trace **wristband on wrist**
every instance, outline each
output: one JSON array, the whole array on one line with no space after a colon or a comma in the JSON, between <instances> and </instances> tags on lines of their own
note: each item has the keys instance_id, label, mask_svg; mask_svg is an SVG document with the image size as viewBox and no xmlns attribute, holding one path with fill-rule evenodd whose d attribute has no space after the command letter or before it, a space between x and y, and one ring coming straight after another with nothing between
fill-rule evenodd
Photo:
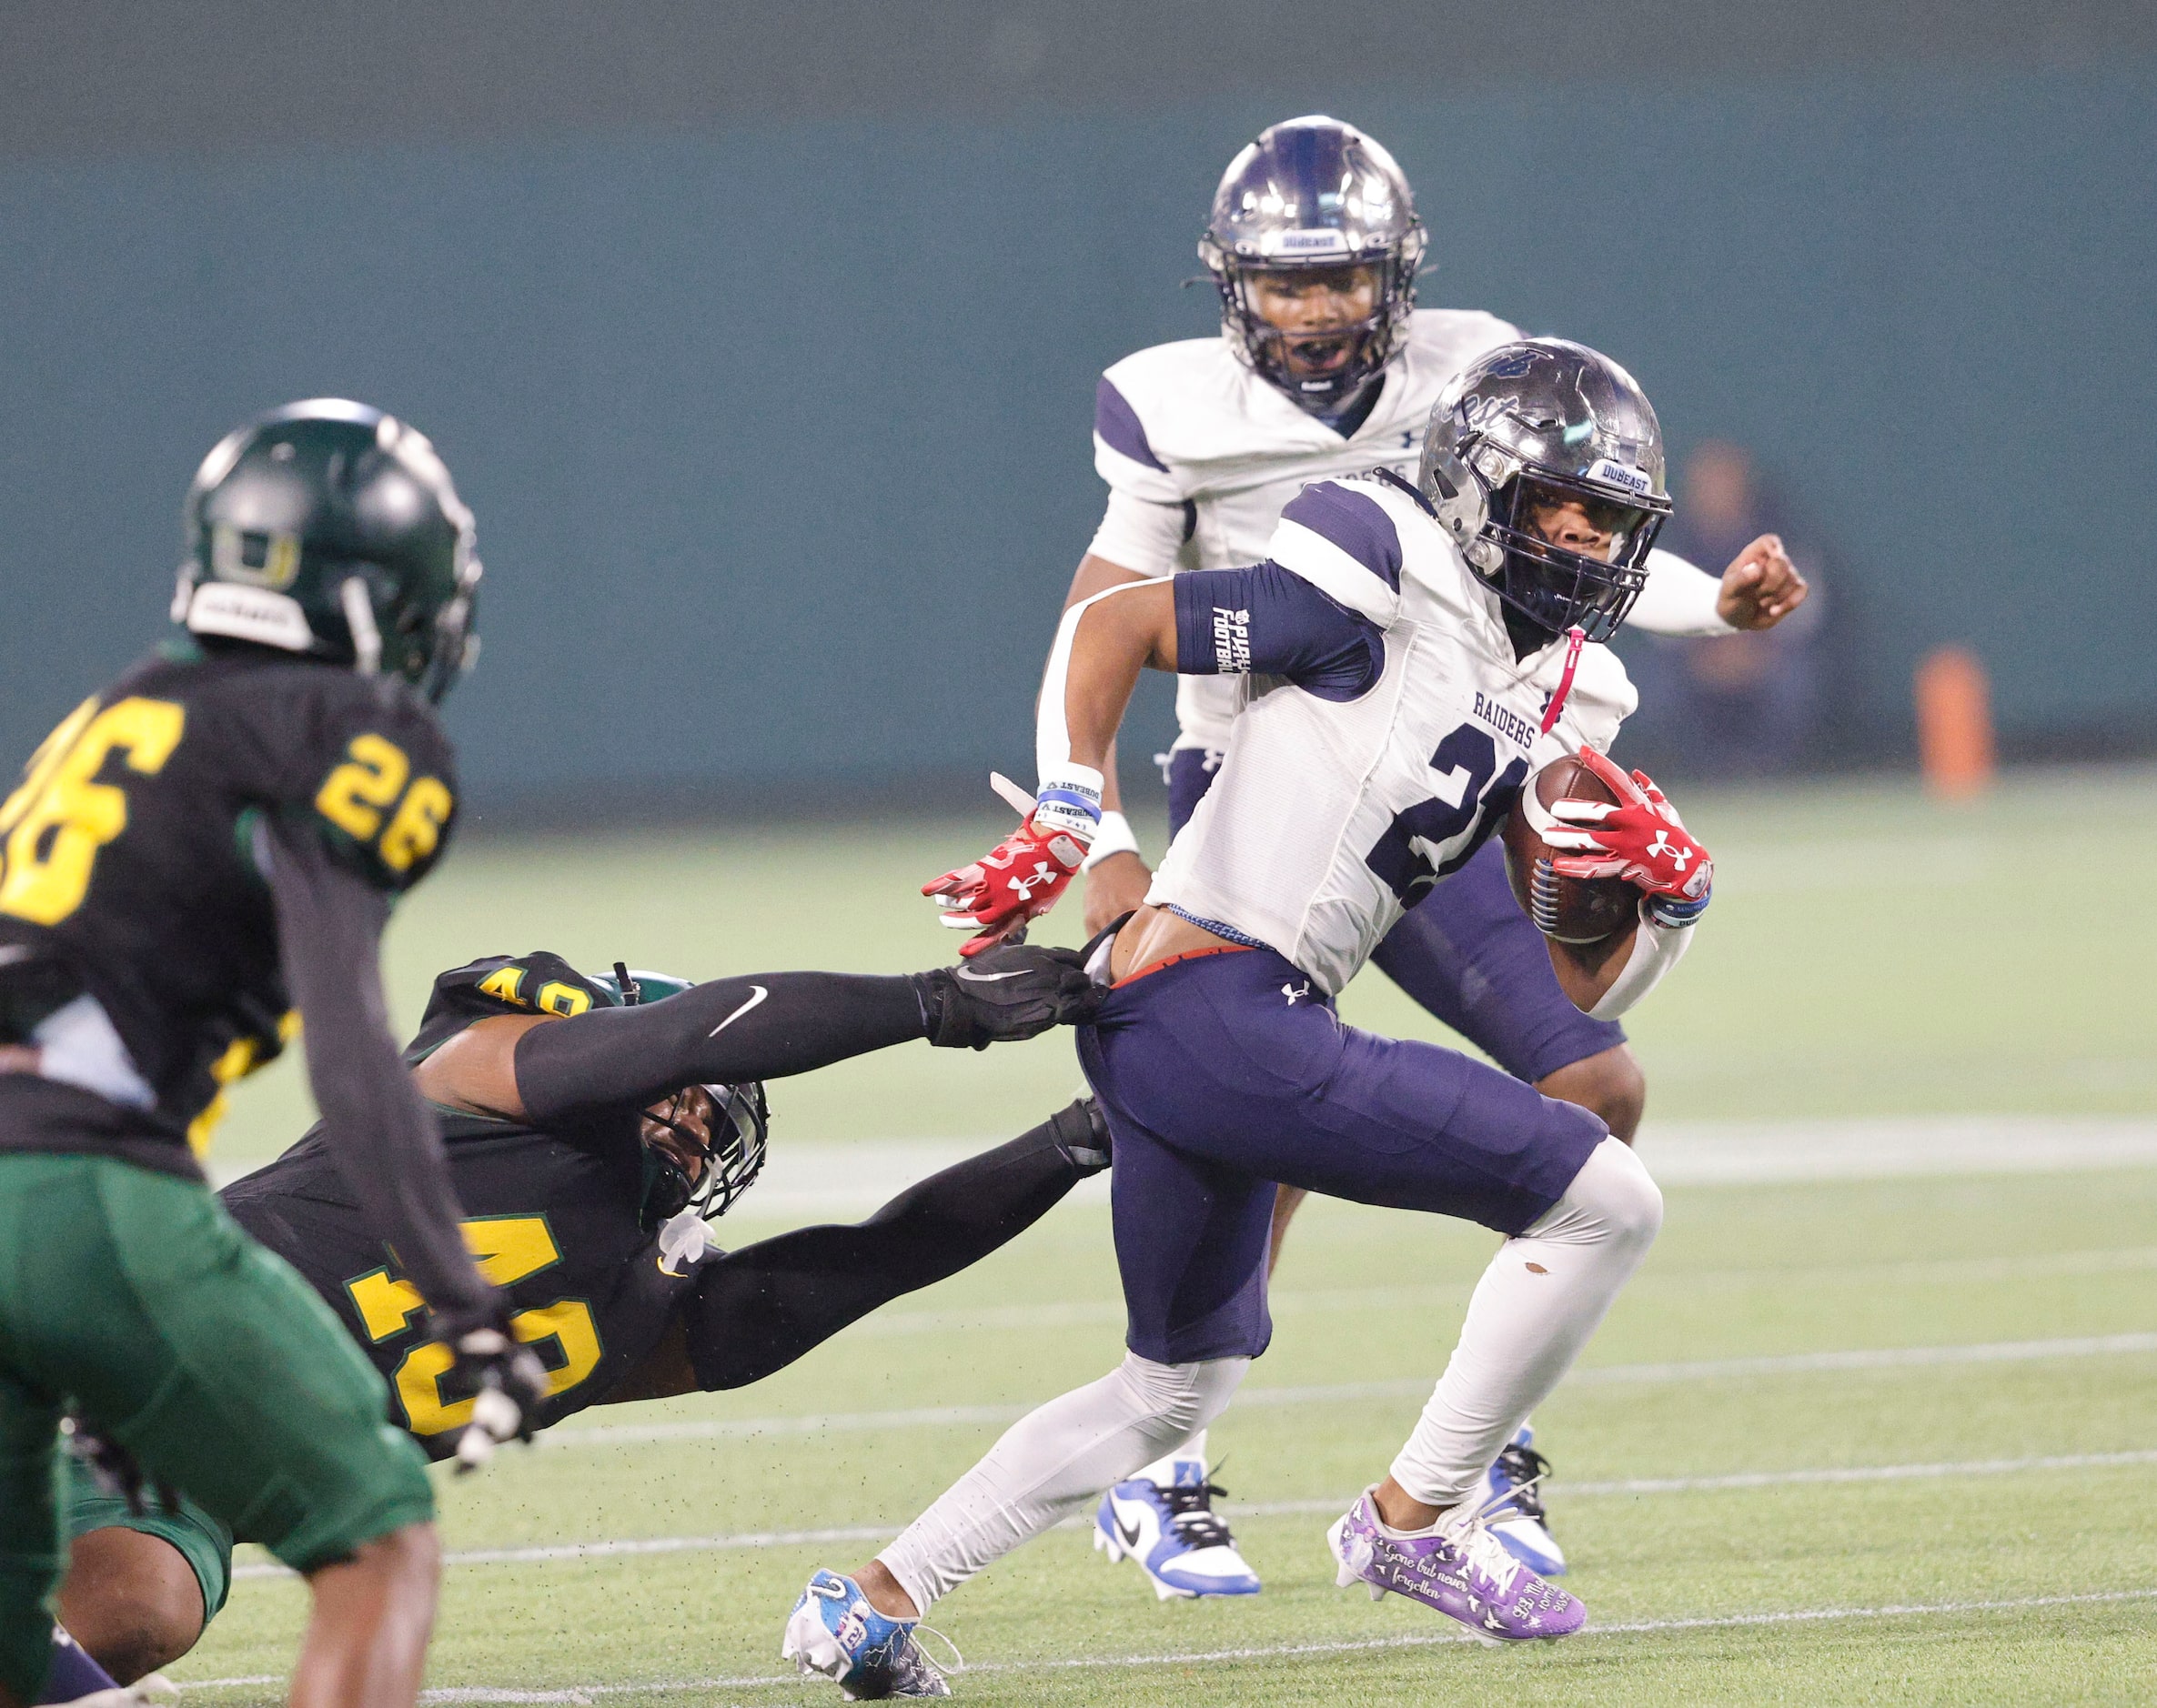
<instances>
[{"instance_id":1,"label":"wristband on wrist","mask_svg":"<svg viewBox=\"0 0 2157 1708\"><path fill-rule=\"evenodd\" d=\"M1033 821L1042 829L1064 832L1084 847L1094 840L1103 816L1101 801L1104 780L1102 772L1088 767L1072 764L1041 774Z\"/></svg>"},{"instance_id":2,"label":"wristband on wrist","mask_svg":"<svg viewBox=\"0 0 2157 1708\"><path fill-rule=\"evenodd\" d=\"M1654 922L1668 929L1682 929L1694 924L1708 908L1712 890L1697 898L1657 894L1647 897L1644 902L1645 912Z\"/></svg>"},{"instance_id":3,"label":"wristband on wrist","mask_svg":"<svg viewBox=\"0 0 2157 1708\"><path fill-rule=\"evenodd\" d=\"M1118 853L1142 854L1141 849L1125 815L1115 809L1104 809L1087 856L1080 869L1089 871L1103 859Z\"/></svg>"}]
</instances>

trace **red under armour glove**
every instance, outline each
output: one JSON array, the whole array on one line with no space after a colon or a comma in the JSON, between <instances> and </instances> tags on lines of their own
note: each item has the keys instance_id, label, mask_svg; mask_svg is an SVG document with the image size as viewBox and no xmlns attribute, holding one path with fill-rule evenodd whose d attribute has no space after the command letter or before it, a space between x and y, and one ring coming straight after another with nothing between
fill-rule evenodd
<instances>
[{"instance_id":1,"label":"red under armour glove","mask_svg":"<svg viewBox=\"0 0 2157 1708\"><path fill-rule=\"evenodd\" d=\"M980 859L945 873L922 889L943 909L942 924L978 933L961 948L962 957L972 958L1051 909L1084 861L1100 816L1100 773L1073 766L1065 773L1044 779L1038 798L1032 799L1006 779L993 774L992 785L1024 819L1020 827Z\"/></svg>"},{"instance_id":2,"label":"red under armour glove","mask_svg":"<svg viewBox=\"0 0 2157 1708\"><path fill-rule=\"evenodd\" d=\"M1580 763L1608 787L1618 803L1561 799L1549 809L1560 825L1544 833L1544 840L1555 850L1572 850L1551 862L1554 872L1573 879L1619 878L1662 902L1658 914L1686 913L1687 919L1665 919L1666 924L1687 922L1706 906L1712 884L1712 860L1707 850L1686 832L1676 810L1645 772L1626 773L1602 754L1584 746L1577 755Z\"/></svg>"}]
</instances>

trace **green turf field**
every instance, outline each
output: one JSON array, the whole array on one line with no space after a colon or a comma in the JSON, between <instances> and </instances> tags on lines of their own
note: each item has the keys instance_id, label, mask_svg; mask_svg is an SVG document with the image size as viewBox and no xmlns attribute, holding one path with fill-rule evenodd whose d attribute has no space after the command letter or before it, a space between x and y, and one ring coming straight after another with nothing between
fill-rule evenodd
<instances>
[{"instance_id":1,"label":"green turf field","mask_svg":"<svg viewBox=\"0 0 2157 1708\"><path fill-rule=\"evenodd\" d=\"M1250 1603L1159 1605L1131 1566L1105 1567L1078 1529L1051 1532L935 1611L973 1666L956 1693L978 1703L2113 1703L2157 1692L2157 1167L1670 1187L1664 1238L1574 1375L1537 1418L1558 1473L1551 1507L1593 1625L1567 1644L1493 1653L1447 1640L1428 1613L1334 1589L1322 1529L1392 1455L1441 1364L1490 1237L1473 1228L1327 1203L1305 1213L1277 1282L1275 1343L1213 1436L1239 1539L1268 1587ZM856 1328L771 1381L731 1396L591 1412L478 1479L442 1482L449 1566L430 1683L454 1701L780 1703L839 1698L780 1678L782 1616L813 1565L852 1566L976 1457L1008 1415L1108 1368L1120 1345L1105 1210L1074 1201L986 1264ZM1654 1121L1850 1122L1908 1114L2157 1116L2157 1029L2137 976L2157 945L2157 899L2087 878L2157 828L2157 779L2117 771L2018 779L1984 805L1948 809L1890 785L1688 799L1688 819L1719 857L1719 899L1695 953L1638 1020ZM949 947L907 885L974 850L981 826L464 848L403 913L392 946L397 998L409 1019L431 969L485 950L545 948L696 973L797 964L889 970L927 963ZM973 1056L912 1048L776 1089L775 1141L1008 1134L1067 1098L1076 1076L1063 1040ZM212 1702L274 1701L304 1609L304 1592L253 1557L227 1613L176 1675ZM284 1068L242 1092L221 1155L237 1162L275 1150L301 1118L296 1079ZM1345 1004L1353 1019L1409 1031L1417 1020L1375 976Z\"/></svg>"}]
</instances>

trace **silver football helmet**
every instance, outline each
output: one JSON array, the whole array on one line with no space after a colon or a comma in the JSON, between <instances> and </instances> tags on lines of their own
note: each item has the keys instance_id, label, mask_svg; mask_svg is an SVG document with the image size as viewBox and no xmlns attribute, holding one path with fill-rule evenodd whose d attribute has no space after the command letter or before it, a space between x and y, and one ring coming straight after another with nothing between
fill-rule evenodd
<instances>
[{"instance_id":1,"label":"silver football helmet","mask_svg":"<svg viewBox=\"0 0 2157 1708\"><path fill-rule=\"evenodd\" d=\"M1419 487L1477 576L1538 629L1557 634L1578 626L1589 640L1605 641L1617 632L1646 583L1648 553L1670 509L1659 424L1649 400L1624 367L1590 348L1558 338L1535 338L1501 347L1464 370L1443 391L1429 419L1419 473ZM1608 540L1600 557L1546 538L1544 517L1573 510L1577 527Z\"/></svg>"},{"instance_id":2,"label":"silver football helmet","mask_svg":"<svg viewBox=\"0 0 2157 1708\"><path fill-rule=\"evenodd\" d=\"M1272 126L1235 156L1220 182L1197 249L1221 295L1224 333L1242 360L1305 409L1323 414L1346 405L1400 348L1415 303L1415 276L1426 246L1407 181L1392 156L1369 136L1324 115L1311 115ZM1309 273L1360 266L1375 268L1377 286L1372 313L1360 322L1298 338L1268 323L1250 298L1253 274ZM1338 345L1342 353L1325 372L1299 372L1291 358L1291 343Z\"/></svg>"}]
</instances>

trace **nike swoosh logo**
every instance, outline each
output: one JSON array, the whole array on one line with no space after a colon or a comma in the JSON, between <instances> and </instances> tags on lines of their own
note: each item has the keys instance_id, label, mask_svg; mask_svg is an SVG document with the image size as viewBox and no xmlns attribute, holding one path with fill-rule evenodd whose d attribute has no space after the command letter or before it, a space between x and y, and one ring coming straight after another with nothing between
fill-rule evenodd
<instances>
[{"instance_id":1,"label":"nike swoosh logo","mask_svg":"<svg viewBox=\"0 0 2157 1708\"><path fill-rule=\"evenodd\" d=\"M1120 1513L1113 1514L1113 1523L1126 1546L1135 1548L1141 1538L1143 1529L1136 1523L1126 1525Z\"/></svg>"},{"instance_id":2,"label":"nike swoosh logo","mask_svg":"<svg viewBox=\"0 0 2157 1708\"><path fill-rule=\"evenodd\" d=\"M709 1033L707 1037L715 1037L736 1020L763 1002L768 997L768 989L760 985L752 985L751 996Z\"/></svg>"},{"instance_id":3,"label":"nike swoosh logo","mask_svg":"<svg viewBox=\"0 0 2157 1708\"><path fill-rule=\"evenodd\" d=\"M983 974L962 968L957 972L957 977L963 980L973 982L994 982L1020 976L1027 970L1016 970L993 974Z\"/></svg>"}]
</instances>

